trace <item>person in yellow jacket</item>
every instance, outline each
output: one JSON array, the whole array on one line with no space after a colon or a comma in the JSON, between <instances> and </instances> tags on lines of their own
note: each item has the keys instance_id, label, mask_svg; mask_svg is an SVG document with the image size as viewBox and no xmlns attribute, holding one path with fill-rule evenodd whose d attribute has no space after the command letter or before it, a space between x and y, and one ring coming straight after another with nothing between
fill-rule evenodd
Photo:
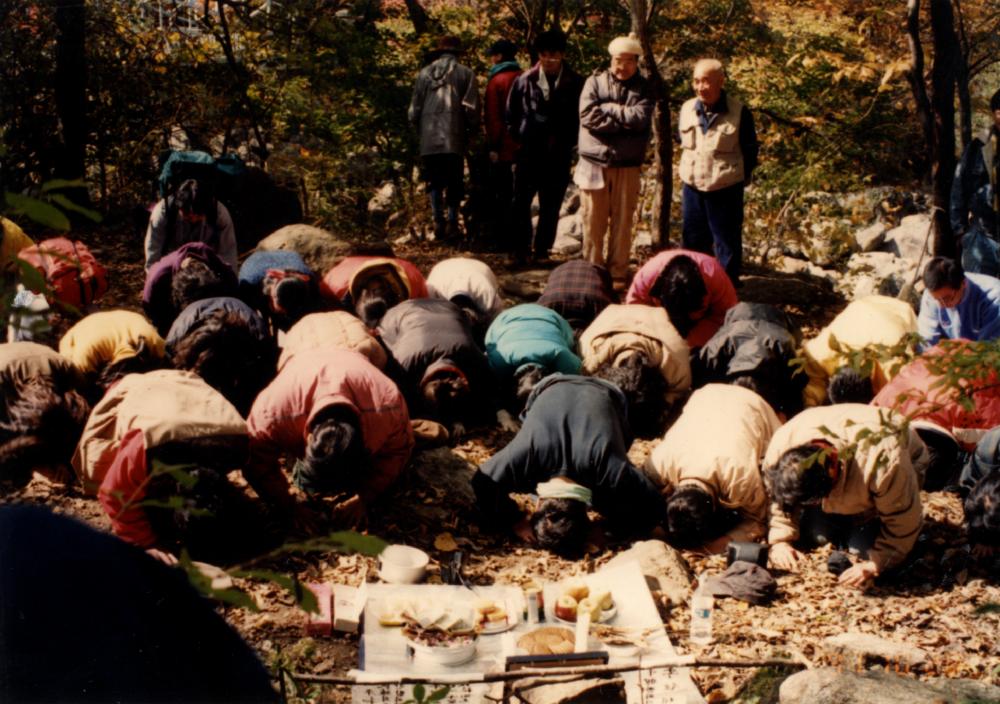
<instances>
[{"instance_id":1,"label":"person in yellow jacket","mask_svg":"<svg viewBox=\"0 0 1000 704\"><path fill-rule=\"evenodd\" d=\"M580 347L584 373L618 383L629 399L629 414L633 429L639 436L658 435L663 431L662 416L690 390L692 380L689 347L671 323L666 310L661 307L613 304L606 307L580 336ZM650 432L644 432L644 425L648 425Z\"/></svg>"},{"instance_id":2,"label":"person in yellow jacket","mask_svg":"<svg viewBox=\"0 0 1000 704\"><path fill-rule=\"evenodd\" d=\"M917 318L911 306L904 301L880 295L872 295L853 301L825 328L814 338L804 343L802 352L809 381L803 393L803 400L807 407L822 405L827 400L829 380L849 362L844 351L857 350L877 345L891 347L901 342L906 335L917 332ZM877 393L908 359L905 354L897 356L885 356L875 364L871 376L872 394Z\"/></svg>"},{"instance_id":3,"label":"person in yellow jacket","mask_svg":"<svg viewBox=\"0 0 1000 704\"><path fill-rule=\"evenodd\" d=\"M316 312L304 316L289 329L283 340L278 365L279 372L295 354L318 349L333 350L338 349L351 350L361 353L379 370L384 370L387 363L387 353L365 324L359 318L345 311Z\"/></svg>"},{"instance_id":4,"label":"person in yellow jacket","mask_svg":"<svg viewBox=\"0 0 1000 704\"><path fill-rule=\"evenodd\" d=\"M796 570L804 556L792 544L805 548L826 542L858 552L862 559L840 575L840 583L862 589L870 580L904 561L915 543L922 525L921 489L926 461L926 449L913 428L902 426L903 417L890 410L862 404L842 404L804 410L775 432L764 458L765 480L772 499L769 534L771 564L778 569Z\"/></svg>"},{"instance_id":5,"label":"person in yellow jacket","mask_svg":"<svg viewBox=\"0 0 1000 704\"><path fill-rule=\"evenodd\" d=\"M126 310L112 310L94 313L85 317L70 328L59 342L59 352L73 363L90 383L96 384L100 393L125 374L144 371L165 366L166 348L165 342L150 322L141 314Z\"/></svg>"},{"instance_id":6,"label":"person in yellow jacket","mask_svg":"<svg viewBox=\"0 0 1000 704\"><path fill-rule=\"evenodd\" d=\"M709 384L694 392L688 400L680 416L646 460L644 470L660 487L666 499L668 541L682 548L702 548L711 553L724 552L730 541L759 541L767 534L768 500L760 470L760 461L773 435L781 424L775 412L763 398L749 389L725 384Z\"/></svg>"}]
</instances>

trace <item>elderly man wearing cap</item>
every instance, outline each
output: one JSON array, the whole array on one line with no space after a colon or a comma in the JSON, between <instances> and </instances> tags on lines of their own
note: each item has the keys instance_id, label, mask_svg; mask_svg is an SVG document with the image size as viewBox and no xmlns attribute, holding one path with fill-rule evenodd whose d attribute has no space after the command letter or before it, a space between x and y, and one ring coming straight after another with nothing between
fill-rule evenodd
<instances>
[{"instance_id":1,"label":"elderly man wearing cap","mask_svg":"<svg viewBox=\"0 0 1000 704\"><path fill-rule=\"evenodd\" d=\"M638 60L642 50L639 41L631 36L615 38L610 44L611 66L609 70L598 71L587 79L580 100L579 160L574 179L582 191L581 202L584 224L583 257L589 261L608 268L616 284L623 287L627 274L632 235L632 222L640 187L640 170L649 140L653 107L648 83L638 72ZM607 243L608 255L604 256L605 236L611 225Z\"/></svg>"},{"instance_id":2,"label":"elderly man wearing cap","mask_svg":"<svg viewBox=\"0 0 1000 704\"><path fill-rule=\"evenodd\" d=\"M955 174L950 201L950 222L956 237L963 238L962 243L963 252L973 249L971 240L978 235L983 235L995 241L1000 241L1000 192L997 187L1000 168L1000 150L997 145L1000 140L1000 89L993 94L990 103L992 125L975 136L965 148ZM962 261L967 271L998 276L1000 272L999 268L976 266L976 258L965 255Z\"/></svg>"},{"instance_id":3,"label":"elderly man wearing cap","mask_svg":"<svg viewBox=\"0 0 1000 704\"><path fill-rule=\"evenodd\" d=\"M491 45L488 52L492 65L489 72L484 101L484 122L489 159L488 174L488 221L491 228L487 235L487 247L492 251L504 251L499 239L510 230L514 183L513 166L518 144L508 129L505 118L508 95L515 80L521 73L521 68L516 60L517 46L507 39L499 39Z\"/></svg>"},{"instance_id":4,"label":"elderly man wearing cap","mask_svg":"<svg viewBox=\"0 0 1000 704\"><path fill-rule=\"evenodd\" d=\"M479 120L479 99L477 85L472 70L458 63L456 56L462 52L458 37L447 36L440 39L432 55L434 60L422 69L417 78L408 112L409 121L419 129L423 177L428 183L436 239L459 237L458 212L463 196L463 156L465 152L467 135Z\"/></svg>"},{"instance_id":5,"label":"elderly man wearing cap","mask_svg":"<svg viewBox=\"0 0 1000 704\"><path fill-rule=\"evenodd\" d=\"M583 79L564 62L566 35L558 29L551 29L538 35L534 46L539 55L538 63L515 80L508 99L506 119L510 130L520 144L515 166L513 247L515 259L523 261L532 250L536 259L545 260L555 239L560 208L568 185L573 148L577 145L579 119L578 106ZM532 245L531 203L537 193L539 201L539 218Z\"/></svg>"},{"instance_id":6,"label":"elderly man wearing cap","mask_svg":"<svg viewBox=\"0 0 1000 704\"><path fill-rule=\"evenodd\" d=\"M735 285L739 285L738 278L741 271L744 185L749 182L757 162L758 144L752 115L744 105L723 90L725 76L721 62L715 59L701 59L695 64L692 85L697 96L682 104L679 117L679 130L682 150L679 173L683 186L683 244L685 248L715 255Z\"/></svg>"}]
</instances>

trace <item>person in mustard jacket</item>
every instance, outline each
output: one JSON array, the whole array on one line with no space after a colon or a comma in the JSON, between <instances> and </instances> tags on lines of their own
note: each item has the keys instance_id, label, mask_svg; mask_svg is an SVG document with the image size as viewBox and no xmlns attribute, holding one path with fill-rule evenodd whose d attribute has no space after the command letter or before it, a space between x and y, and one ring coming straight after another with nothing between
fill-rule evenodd
<instances>
[{"instance_id":1,"label":"person in mustard jacket","mask_svg":"<svg viewBox=\"0 0 1000 704\"><path fill-rule=\"evenodd\" d=\"M774 433L782 425L773 409L761 396L745 388L722 384L708 384L692 394L679 417L646 460L644 470L662 489L666 502L668 541L678 547L690 549L701 548L711 553L724 552L730 541L758 541L767 537L768 501L759 464Z\"/></svg>"},{"instance_id":2,"label":"person in mustard jacket","mask_svg":"<svg viewBox=\"0 0 1000 704\"><path fill-rule=\"evenodd\" d=\"M296 354L317 350L351 350L361 353L379 370L384 370L387 363L387 353L365 324L355 316L345 311L328 311L309 314L301 319L290 328L284 337L278 361L278 370L282 369Z\"/></svg>"},{"instance_id":3,"label":"person in mustard jacket","mask_svg":"<svg viewBox=\"0 0 1000 704\"><path fill-rule=\"evenodd\" d=\"M772 499L769 535L771 564L778 569L796 570L803 556L793 544L806 548L827 541L859 553L861 560L841 574L839 583L862 589L871 579L902 563L914 546L922 525L921 489L926 461L926 449L914 429L903 426L901 417L891 411L861 404L841 404L804 410L775 432L764 458L765 478Z\"/></svg>"}]
</instances>

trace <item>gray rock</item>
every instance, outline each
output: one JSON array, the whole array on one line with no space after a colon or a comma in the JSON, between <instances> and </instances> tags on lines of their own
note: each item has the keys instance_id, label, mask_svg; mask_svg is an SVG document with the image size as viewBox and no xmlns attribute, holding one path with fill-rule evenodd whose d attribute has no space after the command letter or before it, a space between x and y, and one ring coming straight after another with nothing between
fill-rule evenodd
<instances>
[{"instance_id":1,"label":"gray rock","mask_svg":"<svg viewBox=\"0 0 1000 704\"><path fill-rule=\"evenodd\" d=\"M498 278L502 289L509 294L525 300L534 301L541 295L549 276L549 270L538 269L506 274L500 274Z\"/></svg>"},{"instance_id":2,"label":"gray rock","mask_svg":"<svg viewBox=\"0 0 1000 704\"><path fill-rule=\"evenodd\" d=\"M958 679L941 679L925 682L881 671L871 671L859 673L843 672L830 667L799 672L791 676L782 683L779 692L779 703L785 704L869 704L957 704L970 701L993 702L1000 701L1000 689L976 680Z\"/></svg>"},{"instance_id":3,"label":"gray rock","mask_svg":"<svg viewBox=\"0 0 1000 704\"><path fill-rule=\"evenodd\" d=\"M552 251L560 254L569 255L575 254L582 250L582 224L578 215L567 215L559 220L557 224L556 236L553 244Z\"/></svg>"},{"instance_id":4,"label":"gray rock","mask_svg":"<svg viewBox=\"0 0 1000 704\"><path fill-rule=\"evenodd\" d=\"M574 214L579 210L581 203L581 198L578 186L571 182L566 192L560 211L560 217Z\"/></svg>"},{"instance_id":5,"label":"gray rock","mask_svg":"<svg viewBox=\"0 0 1000 704\"><path fill-rule=\"evenodd\" d=\"M447 447L439 447L414 453L407 481L420 486L429 487L440 496L447 496L447 502L435 501L427 503L421 501L393 502L391 507L386 501L388 511L400 511L406 514L406 519L416 518L425 525L440 525L453 518L456 513L463 513L473 508L475 504L475 496L471 486L471 479L476 470L476 466L460 457Z\"/></svg>"},{"instance_id":6,"label":"gray rock","mask_svg":"<svg viewBox=\"0 0 1000 704\"><path fill-rule=\"evenodd\" d=\"M904 665L911 669L923 669L928 663L928 654L918 647L885 639L875 635L857 632L847 632L825 638L822 642L822 649L832 654L840 655L850 664L861 662L868 664Z\"/></svg>"},{"instance_id":7,"label":"gray rock","mask_svg":"<svg viewBox=\"0 0 1000 704\"><path fill-rule=\"evenodd\" d=\"M320 228L304 224L295 224L283 227L270 234L258 243L257 248L265 251L280 250L291 250L300 254L308 266L321 276L335 265L342 259L350 254L352 246L350 242L341 240L331 233Z\"/></svg>"},{"instance_id":8,"label":"gray rock","mask_svg":"<svg viewBox=\"0 0 1000 704\"><path fill-rule=\"evenodd\" d=\"M883 222L876 222L863 229L856 232L854 236L857 247L861 252L869 252L875 250L884 243L887 227Z\"/></svg>"},{"instance_id":9,"label":"gray rock","mask_svg":"<svg viewBox=\"0 0 1000 704\"><path fill-rule=\"evenodd\" d=\"M920 260L923 252L925 262L931 255L925 249L929 247L931 239L928 235L931 222L930 214L924 213L909 215L902 219L899 226L887 232L885 236L885 242L878 248L882 251L886 251L915 263Z\"/></svg>"},{"instance_id":10,"label":"gray rock","mask_svg":"<svg viewBox=\"0 0 1000 704\"><path fill-rule=\"evenodd\" d=\"M370 221L374 223L385 223L394 210L394 202L396 198L396 186L391 182L385 182L379 188L367 204L367 209Z\"/></svg>"},{"instance_id":11,"label":"gray rock","mask_svg":"<svg viewBox=\"0 0 1000 704\"><path fill-rule=\"evenodd\" d=\"M660 540L648 540L634 543L631 548L617 555L607 563L608 567L619 565L632 561L638 561L650 589L660 591L676 606L686 603L693 579L693 575L688 564L680 552Z\"/></svg>"},{"instance_id":12,"label":"gray rock","mask_svg":"<svg viewBox=\"0 0 1000 704\"><path fill-rule=\"evenodd\" d=\"M810 261L785 256L776 262L776 269L781 272L792 274L805 274L826 280L831 283L837 283L838 275L836 270L824 269L814 264Z\"/></svg>"},{"instance_id":13,"label":"gray rock","mask_svg":"<svg viewBox=\"0 0 1000 704\"><path fill-rule=\"evenodd\" d=\"M876 294L891 296L898 296L905 286L915 279L916 263L894 255L889 252L861 252L853 255L848 261L845 273L841 279L839 287L848 299L853 300L869 295Z\"/></svg>"},{"instance_id":14,"label":"gray rock","mask_svg":"<svg viewBox=\"0 0 1000 704\"><path fill-rule=\"evenodd\" d=\"M557 682L550 684L537 684L547 681L534 678L512 682L511 692L521 701L532 704L623 704L627 701L624 681L620 678L600 680L595 678L568 682Z\"/></svg>"}]
</instances>

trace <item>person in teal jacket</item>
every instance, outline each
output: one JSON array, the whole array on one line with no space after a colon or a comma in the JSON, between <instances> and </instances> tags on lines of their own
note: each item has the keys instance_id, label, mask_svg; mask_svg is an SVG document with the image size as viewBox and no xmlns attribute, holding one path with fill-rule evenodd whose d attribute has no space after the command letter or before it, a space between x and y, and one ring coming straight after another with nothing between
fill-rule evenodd
<instances>
[{"instance_id":1,"label":"person in teal jacket","mask_svg":"<svg viewBox=\"0 0 1000 704\"><path fill-rule=\"evenodd\" d=\"M580 374L582 360L577 354L574 333L568 322L553 310L537 304L521 304L499 313L487 331L485 341L488 363L495 376L513 398L515 407L520 409L535 383L551 373Z\"/></svg>"}]
</instances>

